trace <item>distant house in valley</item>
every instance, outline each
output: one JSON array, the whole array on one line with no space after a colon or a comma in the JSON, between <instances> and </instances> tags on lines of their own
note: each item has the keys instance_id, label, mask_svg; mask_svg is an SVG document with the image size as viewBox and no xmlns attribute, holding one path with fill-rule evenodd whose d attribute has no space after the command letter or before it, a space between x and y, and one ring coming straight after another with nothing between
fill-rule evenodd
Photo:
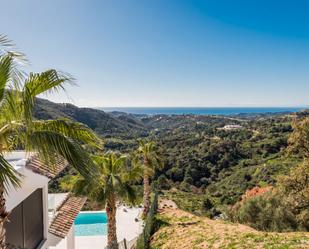
<instances>
[{"instance_id":1,"label":"distant house in valley","mask_svg":"<svg viewBox=\"0 0 309 249\"><path fill-rule=\"evenodd\" d=\"M74 220L86 201L85 198L79 198L71 196L67 193L57 194L48 194L48 182L62 171L68 165L62 160L58 160L49 167L35 154L22 151L14 151L5 155L5 159L23 176L20 188L15 189L11 187L6 195L6 204L7 210L10 214L9 219L5 224L6 234L6 241L8 248L33 249L37 248L64 249L75 249Z\"/></svg>"},{"instance_id":2,"label":"distant house in valley","mask_svg":"<svg viewBox=\"0 0 309 249\"><path fill-rule=\"evenodd\" d=\"M243 129L244 127L240 125L232 124L230 125L226 125L223 127L222 128L218 128L218 129L223 130L234 130Z\"/></svg>"}]
</instances>

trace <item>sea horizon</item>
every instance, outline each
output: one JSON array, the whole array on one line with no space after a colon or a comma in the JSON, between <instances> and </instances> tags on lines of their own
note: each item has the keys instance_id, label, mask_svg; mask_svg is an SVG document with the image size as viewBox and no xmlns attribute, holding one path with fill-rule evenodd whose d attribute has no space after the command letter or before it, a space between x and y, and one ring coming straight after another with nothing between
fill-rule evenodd
<instances>
[{"instance_id":1,"label":"sea horizon","mask_svg":"<svg viewBox=\"0 0 309 249\"><path fill-rule=\"evenodd\" d=\"M122 112L132 114L158 115L160 114L171 115L184 115L188 114L199 115L227 115L250 114L285 113L292 113L304 110L309 108L304 106L305 107L101 107L95 108L102 110L106 112Z\"/></svg>"}]
</instances>

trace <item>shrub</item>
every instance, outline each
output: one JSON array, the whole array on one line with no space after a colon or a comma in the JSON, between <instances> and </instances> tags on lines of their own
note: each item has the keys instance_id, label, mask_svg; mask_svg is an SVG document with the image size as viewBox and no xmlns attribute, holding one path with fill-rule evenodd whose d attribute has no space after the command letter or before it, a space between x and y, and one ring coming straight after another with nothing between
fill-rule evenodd
<instances>
[{"instance_id":1,"label":"shrub","mask_svg":"<svg viewBox=\"0 0 309 249\"><path fill-rule=\"evenodd\" d=\"M279 232L297 230L297 222L296 218L291 209L284 202L281 196L276 196L275 192L270 192L263 195L253 197L237 204L233 207L229 214L230 218L234 221L249 225L250 226L259 230L270 231L279 231Z\"/></svg>"},{"instance_id":2,"label":"shrub","mask_svg":"<svg viewBox=\"0 0 309 249\"><path fill-rule=\"evenodd\" d=\"M202 208L205 210L209 210L214 207L214 206L211 200L207 197L202 201Z\"/></svg>"},{"instance_id":3,"label":"shrub","mask_svg":"<svg viewBox=\"0 0 309 249\"><path fill-rule=\"evenodd\" d=\"M167 190L171 188L171 185L169 181L166 177L166 176L162 174L163 175L160 175L156 181L156 187L161 190Z\"/></svg>"},{"instance_id":4,"label":"shrub","mask_svg":"<svg viewBox=\"0 0 309 249\"><path fill-rule=\"evenodd\" d=\"M309 230L309 160L305 159L303 163L298 166L293 168L288 176L282 176L279 180L279 189L284 197L287 206L289 206L293 211L297 218L298 223L302 229Z\"/></svg>"}]
</instances>

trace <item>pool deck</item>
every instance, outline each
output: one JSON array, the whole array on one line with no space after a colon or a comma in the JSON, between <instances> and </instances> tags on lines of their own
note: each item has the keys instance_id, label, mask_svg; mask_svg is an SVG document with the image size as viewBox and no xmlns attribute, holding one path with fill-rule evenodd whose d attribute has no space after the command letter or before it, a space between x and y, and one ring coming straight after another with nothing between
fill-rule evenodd
<instances>
[{"instance_id":1,"label":"pool deck","mask_svg":"<svg viewBox=\"0 0 309 249\"><path fill-rule=\"evenodd\" d=\"M116 218L117 228L117 233L118 241L122 241L125 237L128 241L133 239L139 235L142 231L142 221L139 219L138 223L134 220L140 215L141 209L139 208L131 208L120 206L117 210ZM75 236L75 249L103 249L107 244L107 236ZM128 211L126 212L124 211L124 207Z\"/></svg>"}]
</instances>

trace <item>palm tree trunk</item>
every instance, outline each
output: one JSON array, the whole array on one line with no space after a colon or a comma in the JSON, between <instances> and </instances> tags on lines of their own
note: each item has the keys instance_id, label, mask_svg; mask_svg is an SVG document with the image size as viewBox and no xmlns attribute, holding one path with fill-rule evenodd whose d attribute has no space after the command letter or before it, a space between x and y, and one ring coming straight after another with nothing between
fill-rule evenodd
<instances>
[{"instance_id":1,"label":"palm tree trunk","mask_svg":"<svg viewBox=\"0 0 309 249\"><path fill-rule=\"evenodd\" d=\"M149 210L150 206L150 191L149 180L149 176L145 171L144 174L143 181L144 187L144 193L143 197L144 207L143 213L144 217L146 216Z\"/></svg>"},{"instance_id":2,"label":"palm tree trunk","mask_svg":"<svg viewBox=\"0 0 309 249\"><path fill-rule=\"evenodd\" d=\"M8 217L8 213L6 210L4 195L4 188L2 184L0 184L0 248L2 249L6 247L5 242L5 238L6 232L4 226L5 223Z\"/></svg>"},{"instance_id":3,"label":"palm tree trunk","mask_svg":"<svg viewBox=\"0 0 309 249\"><path fill-rule=\"evenodd\" d=\"M108 197L106 209L108 220L108 244L107 248L110 249L118 249L117 233L116 228L116 201L114 196Z\"/></svg>"}]
</instances>

